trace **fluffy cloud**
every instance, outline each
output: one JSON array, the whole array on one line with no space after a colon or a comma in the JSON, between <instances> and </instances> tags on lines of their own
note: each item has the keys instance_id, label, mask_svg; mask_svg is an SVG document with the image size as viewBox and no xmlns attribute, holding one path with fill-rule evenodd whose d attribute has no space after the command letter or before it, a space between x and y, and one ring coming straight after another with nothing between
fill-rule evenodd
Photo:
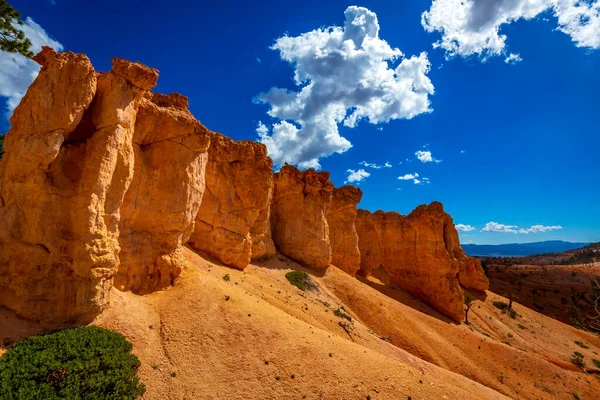
<instances>
[{"instance_id":1,"label":"fluffy cloud","mask_svg":"<svg viewBox=\"0 0 600 400\"><path fill-rule=\"evenodd\" d=\"M506 35L500 33L501 27L521 19L529 20L546 11L552 12L558 21L557 30L569 35L577 47L596 49L600 48L600 0L438 0L433 0L430 9L422 14L422 26L429 32L438 31L442 37L434 46L445 50L448 57L457 56L466 57L476 55L485 58L506 53ZM514 54L512 61L517 61Z\"/></svg>"},{"instance_id":2,"label":"fluffy cloud","mask_svg":"<svg viewBox=\"0 0 600 400\"><path fill-rule=\"evenodd\" d=\"M551 226L538 225L534 225L529 228L520 228L517 226L500 224L495 222L490 222L480 231L485 232L495 232L528 234L533 233L539 233L548 232L554 230L559 230L563 229L562 226L557 225Z\"/></svg>"},{"instance_id":3,"label":"fluffy cloud","mask_svg":"<svg viewBox=\"0 0 600 400\"><path fill-rule=\"evenodd\" d=\"M534 225L527 229L523 229L523 228L519 229L519 233L524 234L535 233L539 233L546 232L554 230L559 230L563 229L562 226L557 225L555 226Z\"/></svg>"},{"instance_id":4,"label":"fluffy cloud","mask_svg":"<svg viewBox=\"0 0 600 400\"><path fill-rule=\"evenodd\" d=\"M418 172L413 174L406 174L397 178L399 180L407 181L412 180L414 184L419 185L417 184L421 184L430 183L430 179L425 177L421 177L419 180L419 176Z\"/></svg>"},{"instance_id":5,"label":"fluffy cloud","mask_svg":"<svg viewBox=\"0 0 600 400\"><path fill-rule=\"evenodd\" d=\"M393 166L388 162L386 162L386 163L382 165L378 165L375 163L370 163L365 161L361 161L359 164L364 166L367 167L377 169L386 168L390 168Z\"/></svg>"},{"instance_id":6,"label":"fluffy cloud","mask_svg":"<svg viewBox=\"0 0 600 400\"><path fill-rule=\"evenodd\" d=\"M356 183L358 184L365 179L370 176L370 175L371 174L363 169L356 170L348 169L346 172L349 174L345 182L344 181L345 184L350 183Z\"/></svg>"},{"instance_id":7,"label":"fluffy cloud","mask_svg":"<svg viewBox=\"0 0 600 400\"><path fill-rule=\"evenodd\" d=\"M384 40L379 37L379 25L376 14L363 7L350 6L346 9L344 27L320 28L295 37L285 36L278 38L272 48L280 52L280 57L294 67L294 81L299 89L291 90L275 87L255 97L255 102L269 104L268 115L279 120L270 126L260 123L257 131L260 141L266 145L275 164L280 165L286 162L305 167L319 167L319 158L347 151L353 144L339 134L338 125L342 123L347 127L355 127L361 119L373 124L388 122L394 119L409 119L423 113L431 112L429 96L434 93L434 87L427 75L431 67L426 53L406 58L398 48L393 48Z\"/></svg>"},{"instance_id":8,"label":"fluffy cloud","mask_svg":"<svg viewBox=\"0 0 600 400\"><path fill-rule=\"evenodd\" d=\"M400 180L412 180L419 177L419 174L417 173L413 174L406 174L397 178Z\"/></svg>"},{"instance_id":9,"label":"fluffy cloud","mask_svg":"<svg viewBox=\"0 0 600 400\"><path fill-rule=\"evenodd\" d=\"M489 222L485 225L486 226L480 230L483 232L492 232L513 233L518 233L517 230L518 226L500 224L495 222Z\"/></svg>"},{"instance_id":10,"label":"fluffy cloud","mask_svg":"<svg viewBox=\"0 0 600 400\"><path fill-rule=\"evenodd\" d=\"M476 228L470 225L460 224L456 224L455 226L458 231L467 232L474 231Z\"/></svg>"},{"instance_id":11,"label":"fluffy cloud","mask_svg":"<svg viewBox=\"0 0 600 400\"><path fill-rule=\"evenodd\" d=\"M6 116L10 117L14 109L19 103L30 85L37 76L41 67L30 59L19 54L0 51L0 96L7 98L6 112ZM18 26L32 43L31 50L34 54L40 51L42 46L49 46L54 48L59 51L63 49L62 44L50 38L50 37L41 26L34 22L32 18L27 18L22 26Z\"/></svg>"},{"instance_id":12,"label":"fluffy cloud","mask_svg":"<svg viewBox=\"0 0 600 400\"><path fill-rule=\"evenodd\" d=\"M438 160L432 157L431 151L424 151L420 150L416 152L415 153L415 154L418 160L424 163L431 162L439 163L443 160Z\"/></svg>"}]
</instances>

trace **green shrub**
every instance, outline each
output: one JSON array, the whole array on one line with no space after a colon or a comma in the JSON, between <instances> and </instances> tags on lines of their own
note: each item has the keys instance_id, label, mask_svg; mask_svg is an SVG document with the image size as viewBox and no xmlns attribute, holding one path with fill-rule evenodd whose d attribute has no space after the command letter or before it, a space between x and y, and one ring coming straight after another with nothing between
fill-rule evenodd
<instances>
[{"instance_id":1,"label":"green shrub","mask_svg":"<svg viewBox=\"0 0 600 400\"><path fill-rule=\"evenodd\" d=\"M351 317L343 311L341 310L343 309L339 308L334 311L334 315L338 317L339 318L346 319L350 321L351 321Z\"/></svg>"},{"instance_id":2,"label":"green shrub","mask_svg":"<svg viewBox=\"0 0 600 400\"><path fill-rule=\"evenodd\" d=\"M228 274L224 274L223 276L223 280L227 282L231 281L230 280L230 275Z\"/></svg>"},{"instance_id":3,"label":"green shrub","mask_svg":"<svg viewBox=\"0 0 600 400\"><path fill-rule=\"evenodd\" d=\"M304 291L316 288L314 284L310 278L305 272L301 271L290 271L285 276L288 281L299 289Z\"/></svg>"},{"instance_id":4,"label":"green shrub","mask_svg":"<svg viewBox=\"0 0 600 400\"><path fill-rule=\"evenodd\" d=\"M513 319L516 319L517 315L516 311L512 309L510 309L509 312L509 317Z\"/></svg>"},{"instance_id":5,"label":"green shrub","mask_svg":"<svg viewBox=\"0 0 600 400\"><path fill-rule=\"evenodd\" d=\"M581 347L585 349L589 349L589 346L585 345L583 342L579 341L574 341L574 343Z\"/></svg>"},{"instance_id":6,"label":"green shrub","mask_svg":"<svg viewBox=\"0 0 600 400\"><path fill-rule=\"evenodd\" d=\"M600 360L594 359L592 359L592 363L598 368L600 368Z\"/></svg>"},{"instance_id":7,"label":"green shrub","mask_svg":"<svg viewBox=\"0 0 600 400\"><path fill-rule=\"evenodd\" d=\"M585 366L584 355L578 352L574 352L573 356L570 359L571 362L575 365L583 368Z\"/></svg>"},{"instance_id":8,"label":"green shrub","mask_svg":"<svg viewBox=\"0 0 600 400\"><path fill-rule=\"evenodd\" d=\"M503 310L508 308L508 304L504 302L498 301L493 301L492 303L494 307L498 308L499 309Z\"/></svg>"},{"instance_id":9,"label":"green shrub","mask_svg":"<svg viewBox=\"0 0 600 400\"><path fill-rule=\"evenodd\" d=\"M50 334L31 337L16 343L0 358L0 392L5 400L64 399L88 399L92 400L109 399L135 399L145 393L145 387L139 380L137 373L140 363L137 357L131 353L132 346L121 334L93 326L63 330Z\"/></svg>"}]
</instances>

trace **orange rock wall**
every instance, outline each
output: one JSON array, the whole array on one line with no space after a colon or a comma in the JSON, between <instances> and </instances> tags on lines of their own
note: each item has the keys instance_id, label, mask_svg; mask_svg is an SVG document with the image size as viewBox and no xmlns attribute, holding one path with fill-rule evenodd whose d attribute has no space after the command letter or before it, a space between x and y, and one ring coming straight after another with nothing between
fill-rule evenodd
<instances>
[{"instance_id":1,"label":"orange rock wall","mask_svg":"<svg viewBox=\"0 0 600 400\"><path fill-rule=\"evenodd\" d=\"M275 186L271 209L271 222L272 234L275 245L281 253L311 268L323 270L329 267L332 257L332 252L329 237L329 228L326 217L331 202L333 187L328 172L317 172L312 169L303 172L290 165L286 165L274 176Z\"/></svg>"},{"instance_id":2,"label":"orange rock wall","mask_svg":"<svg viewBox=\"0 0 600 400\"><path fill-rule=\"evenodd\" d=\"M374 269L383 268L389 277L391 284L403 288L453 320L460 321L465 317L463 307L464 301L463 292L459 283L459 274L462 268L465 272L461 281L471 288L481 290L487 289L487 279L481 270L477 270L475 261L463 253L458 243L458 236L451 217L445 213L442 204L435 202L428 205L421 205L407 216L392 212L378 211L374 213L364 210L359 210L356 222L361 256L361 274L368 277Z\"/></svg>"},{"instance_id":3,"label":"orange rock wall","mask_svg":"<svg viewBox=\"0 0 600 400\"><path fill-rule=\"evenodd\" d=\"M362 197L362 191L356 187L350 186L342 186L344 187L334 189L332 195L332 199L327 216L327 220L329 228L329 236L332 249L332 264L346 272L353 277L360 268L360 253L358 245L358 236L355 225L357 214L357 205L360 201Z\"/></svg>"},{"instance_id":4,"label":"orange rock wall","mask_svg":"<svg viewBox=\"0 0 600 400\"><path fill-rule=\"evenodd\" d=\"M269 230L269 209L273 187L273 167L265 146L260 143L248 141L236 142L218 133L211 132L211 145L208 155L208 164L206 170L206 191L196 219L195 229L190 239L190 245L195 249L211 255L227 265L241 269L245 267L254 259L275 255L275 249Z\"/></svg>"}]
</instances>

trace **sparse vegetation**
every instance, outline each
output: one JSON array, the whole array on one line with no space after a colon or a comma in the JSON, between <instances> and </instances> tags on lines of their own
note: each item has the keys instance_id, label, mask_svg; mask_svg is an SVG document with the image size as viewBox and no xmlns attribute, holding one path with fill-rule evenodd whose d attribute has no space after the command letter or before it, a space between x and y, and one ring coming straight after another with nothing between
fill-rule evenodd
<instances>
[{"instance_id":1,"label":"sparse vegetation","mask_svg":"<svg viewBox=\"0 0 600 400\"><path fill-rule=\"evenodd\" d=\"M582 368L585 366L584 355L579 352L574 352L573 356L570 357L570 359L571 363Z\"/></svg>"},{"instance_id":2,"label":"sparse vegetation","mask_svg":"<svg viewBox=\"0 0 600 400\"><path fill-rule=\"evenodd\" d=\"M339 308L334 311L334 315L338 317L339 318L346 319L350 321L351 321L351 317L347 314L344 312L342 307L337 307Z\"/></svg>"},{"instance_id":3,"label":"sparse vegetation","mask_svg":"<svg viewBox=\"0 0 600 400\"><path fill-rule=\"evenodd\" d=\"M229 282L230 280L230 276L229 274L225 274L223 275L223 279L225 282Z\"/></svg>"},{"instance_id":4,"label":"sparse vegetation","mask_svg":"<svg viewBox=\"0 0 600 400\"><path fill-rule=\"evenodd\" d=\"M600 368L600 360L596 359L592 359L592 363L594 364L596 368Z\"/></svg>"},{"instance_id":5,"label":"sparse vegetation","mask_svg":"<svg viewBox=\"0 0 600 400\"><path fill-rule=\"evenodd\" d=\"M581 395L577 392L571 392L572 395L575 400L582 400L582 399Z\"/></svg>"},{"instance_id":6,"label":"sparse vegetation","mask_svg":"<svg viewBox=\"0 0 600 400\"><path fill-rule=\"evenodd\" d=\"M286 273L285 277L292 285L303 291L310 290L315 288L315 286L308 274L302 271L293 271Z\"/></svg>"},{"instance_id":7,"label":"sparse vegetation","mask_svg":"<svg viewBox=\"0 0 600 400\"><path fill-rule=\"evenodd\" d=\"M504 310L508 308L508 304L506 302L498 301L493 301L492 303L494 307L495 307L501 310Z\"/></svg>"},{"instance_id":8,"label":"sparse vegetation","mask_svg":"<svg viewBox=\"0 0 600 400\"><path fill-rule=\"evenodd\" d=\"M139 359L131 353L132 346L121 334L93 326L58 331L50 334L30 337L14 344L0 359L0 393L8 399L104 399L108 398L121 399L136 399L145 392L145 387L139 380L137 373L140 363Z\"/></svg>"},{"instance_id":9,"label":"sparse vegetation","mask_svg":"<svg viewBox=\"0 0 600 400\"><path fill-rule=\"evenodd\" d=\"M579 341L577 341L577 340L573 342L576 344L580 347L585 349L589 349L589 346L585 345L583 342Z\"/></svg>"},{"instance_id":10,"label":"sparse vegetation","mask_svg":"<svg viewBox=\"0 0 600 400\"><path fill-rule=\"evenodd\" d=\"M526 328L525 326L519 323L517 326L519 326L517 327L523 330L527 329Z\"/></svg>"}]
</instances>

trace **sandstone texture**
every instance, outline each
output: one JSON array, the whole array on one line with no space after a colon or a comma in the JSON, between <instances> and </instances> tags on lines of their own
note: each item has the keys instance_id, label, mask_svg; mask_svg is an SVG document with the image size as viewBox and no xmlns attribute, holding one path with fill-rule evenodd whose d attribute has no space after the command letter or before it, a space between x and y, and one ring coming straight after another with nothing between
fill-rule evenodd
<instances>
[{"instance_id":1,"label":"sandstone texture","mask_svg":"<svg viewBox=\"0 0 600 400\"><path fill-rule=\"evenodd\" d=\"M271 209L271 223L273 240L277 248L282 254L311 268L322 270L328 268L331 263L332 253L329 237L329 228L327 220L327 215L332 197L333 185L329 178L329 172L317 172L311 169L302 172L292 165L285 165L274 176L275 186Z\"/></svg>"},{"instance_id":2,"label":"sandstone texture","mask_svg":"<svg viewBox=\"0 0 600 400\"><path fill-rule=\"evenodd\" d=\"M226 265L241 269L245 268L252 259L267 257L275 254L275 249L269 230L269 209L273 188L273 168L271 159L267 155L266 145L250 141L237 142L218 133L210 132L211 142L206 170L206 190L196 220L195 228L190 239L190 244L193 248L216 258Z\"/></svg>"},{"instance_id":3,"label":"sandstone texture","mask_svg":"<svg viewBox=\"0 0 600 400\"><path fill-rule=\"evenodd\" d=\"M445 213L442 204L435 202L428 205L421 205L407 216L392 212L378 211L374 213L364 210L358 210L356 228L358 233L361 258L361 275L368 276L376 269L381 268L388 274L391 284L403 288L453 320L460 321L464 318L464 299L460 283L469 288L479 290L487 289L488 284L480 264L465 255L459 245L458 236L451 217Z\"/></svg>"},{"instance_id":4,"label":"sandstone texture","mask_svg":"<svg viewBox=\"0 0 600 400\"><path fill-rule=\"evenodd\" d=\"M86 56L69 53L58 54L47 46L34 59L43 66L40 73L15 111L5 143L6 151L0 166L0 304L27 319L69 322L89 319L106 307L114 276L118 273L120 288L142 292L164 287L172 282L178 271L177 256L192 231L203 188L202 179L209 139L204 128L189 113L174 106L163 107L153 104L150 89L157 83L158 71L123 59L113 59L112 72L97 73Z\"/></svg>"},{"instance_id":5,"label":"sandstone texture","mask_svg":"<svg viewBox=\"0 0 600 400\"><path fill-rule=\"evenodd\" d=\"M334 189L332 195L332 199L327 216L327 220L329 228L329 237L332 250L332 264L341 269L353 277L360 268L360 253L358 245L358 236L355 225L357 214L357 205L360 201L362 197L362 191L356 187L350 186L342 186L344 187Z\"/></svg>"},{"instance_id":6,"label":"sandstone texture","mask_svg":"<svg viewBox=\"0 0 600 400\"><path fill-rule=\"evenodd\" d=\"M207 151L210 144L209 131L196 120L187 109L187 99L183 96L174 94L164 97L175 102L158 101L155 93L152 101L145 99L140 101L133 139L134 170L133 179L126 194L121 211L120 235L121 261L114 284L121 290L128 290L141 294L169 286L180 273L183 265L182 249L190 237L194 228L194 221L199 210L205 188L205 171L207 160Z\"/></svg>"}]
</instances>

